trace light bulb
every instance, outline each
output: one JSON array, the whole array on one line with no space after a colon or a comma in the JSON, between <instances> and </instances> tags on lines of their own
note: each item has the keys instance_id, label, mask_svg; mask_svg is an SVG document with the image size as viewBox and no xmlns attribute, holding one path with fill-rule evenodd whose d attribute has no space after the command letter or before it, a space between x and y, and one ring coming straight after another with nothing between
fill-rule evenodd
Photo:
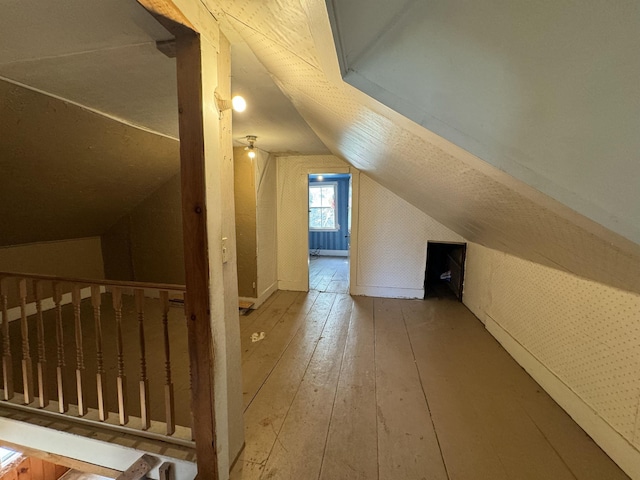
<instances>
[{"instance_id":1,"label":"light bulb","mask_svg":"<svg viewBox=\"0 0 640 480\"><path fill-rule=\"evenodd\" d=\"M248 154L249 158L253 159L254 157L255 159L256 154L254 150L252 149L253 150L249 150Z\"/></svg>"},{"instance_id":2,"label":"light bulb","mask_svg":"<svg viewBox=\"0 0 640 480\"><path fill-rule=\"evenodd\" d=\"M246 107L246 103L245 99L241 96L234 96L232 99L232 105L234 110L238 112L242 112L245 111Z\"/></svg>"}]
</instances>

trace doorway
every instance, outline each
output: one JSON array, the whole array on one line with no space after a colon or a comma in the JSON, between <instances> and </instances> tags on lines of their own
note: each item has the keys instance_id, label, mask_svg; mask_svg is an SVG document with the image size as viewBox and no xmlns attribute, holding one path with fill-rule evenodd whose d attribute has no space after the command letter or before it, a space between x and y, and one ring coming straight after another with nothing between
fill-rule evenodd
<instances>
[{"instance_id":1,"label":"doorway","mask_svg":"<svg viewBox=\"0 0 640 480\"><path fill-rule=\"evenodd\" d=\"M337 293L349 293L350 252L352 199L352 181L351 174L308 174L308 207L309 213L308 236L309 258L309 289Z\"/></svg>"},{"instance_id":2,"label":"doorway","mask_svg":"<svg viewBox=\"0 0 640 480\"><path fill-rule=\"evenodd\" d=\"M462 302L464 275L464 265L466 253L466 244L454 243L428 242L427 249L427 262L425 274L425 285L424 283L425 294L424 299L433 298L454 298Z\"/></svg>"}]
</instances>

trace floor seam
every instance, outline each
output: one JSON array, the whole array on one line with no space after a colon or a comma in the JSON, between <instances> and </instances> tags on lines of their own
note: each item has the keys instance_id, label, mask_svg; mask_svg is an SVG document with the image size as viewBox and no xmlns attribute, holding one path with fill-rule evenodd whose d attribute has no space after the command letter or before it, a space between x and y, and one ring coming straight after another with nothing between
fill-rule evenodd
<instances>
[{"instance_id":1,"label":"floor seam","mask_svg":"<svg viewBox=\"0 0 640 480\"><path fill-rule=\"evenodd\" d=\"M450 480L451 476L448 469L438 434L435 422L430 407L428 398L417 363L414 347L408 329L406 320L404 307L401 307L401 312L406 335L410 346L414 364L420 385L425 401L426 406L433 428L434 434L438 447L447 479Z\"/></svg>"}]
</instances>

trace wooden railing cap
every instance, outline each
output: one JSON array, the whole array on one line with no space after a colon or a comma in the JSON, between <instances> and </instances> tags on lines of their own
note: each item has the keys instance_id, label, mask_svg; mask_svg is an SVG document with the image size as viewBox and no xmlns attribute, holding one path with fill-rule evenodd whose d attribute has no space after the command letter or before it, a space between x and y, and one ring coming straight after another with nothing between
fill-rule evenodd
<instances>
[{"instance_id":1,"label":"wooden railing cap","mask_svg":"<svg viewBox=\"0 0 640 480\"><path fill-rule=\"evenodd\" d=\"M109 286L125 288L144 289L150 289L185 292L187 286L178 284L170 284L146 282L121 281L117 280L101 279L91 279L50 275L18 272L10 272L0 271L0 279L15 278L21 279L48 280L53 282L79 284L90 286L94 285L101 286Z\"/></svg>"}]
</instances>

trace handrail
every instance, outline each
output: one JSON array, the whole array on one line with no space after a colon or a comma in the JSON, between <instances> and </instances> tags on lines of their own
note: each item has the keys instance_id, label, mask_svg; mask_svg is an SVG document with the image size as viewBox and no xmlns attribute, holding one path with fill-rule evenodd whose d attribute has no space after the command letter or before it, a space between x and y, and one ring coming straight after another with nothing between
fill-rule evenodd
<instances>
[{"instance_id":1,"label":"handrail","mask_svg":"<svg viewBox=\"0 0 640 480\"><path fill-rule=\"evenodd\" d=\"M186 292L186 286L179 284L169 284L149 282L124 281L104 279L91 279L59 276L40 274L36 274L20 272L14 272L0 271L0 278L4 277L13 278L28 278L38 280L48 280L53 282L68 283L74 283L83 284L89 286L94 285L144 289L152 289L173 291L180 292Z\"/></svg>"},{"instance_id":2,"label":"handrail","mask_svg":"<svg viewBox=\"0 0 640 480\"><path fill-rule=\"evenodd\" d=\"M180 328L187 337L187 323L182 310L180 322L170 321L170 297L177 296L183 300L186 292L185 285L78 278L0 271L0 307L2 315L2 348L3 390L0 404L50 415L62 415L129 432L136 429L148 437L152 425L150 380L164 389L154 395L153 402L157 410L162 406L166 441L178 443L191 440L172 437L179 431L184 433L188 425L177 426L172 375L171 350L173 342L180 337ZM10 328L7 301L11 283L15 285L19 308L20 329ZM127 375L138 378L137 395L132 395L133 405L128 396ZM107 387L106 362L116 369L116 388ZM116 392L118 410L109 412L107 397L109 391ZM55 378L47 378L47 351L55 365ZM141 415L131 424L128 411L139 405ZM21 354L15 365L12 356L12 346L21 345ZM56 385L56 397L50 399L47 384ZM43 321L44 302L54 314ZM30 339L30 322L34 322L37 338ZM86 402L91 389L96 395L91 406ZM146 329L155 334L150 336L155 343L147 345ZM35 308L29 313L27 298L33 298ZM138 368L130 366L133 355L138 357ZM187 366L180 366L182 378L188 374ZM64 303L72 303L72 309L63 309ZM118 425L114 425L110 413L115 414ZM74 351L74 362L65 351ZM88 308L81 307L85 298L89 303ZM14 368L22 373L14 377ZM92 367L96 373L87 376ZM30 348L33 339L37 348ZM109 344L116 349L104 347ZM18 391L14 391L14 380ZM103 302L102 295L108 295Z\"/></svg>"}]
</instances>

